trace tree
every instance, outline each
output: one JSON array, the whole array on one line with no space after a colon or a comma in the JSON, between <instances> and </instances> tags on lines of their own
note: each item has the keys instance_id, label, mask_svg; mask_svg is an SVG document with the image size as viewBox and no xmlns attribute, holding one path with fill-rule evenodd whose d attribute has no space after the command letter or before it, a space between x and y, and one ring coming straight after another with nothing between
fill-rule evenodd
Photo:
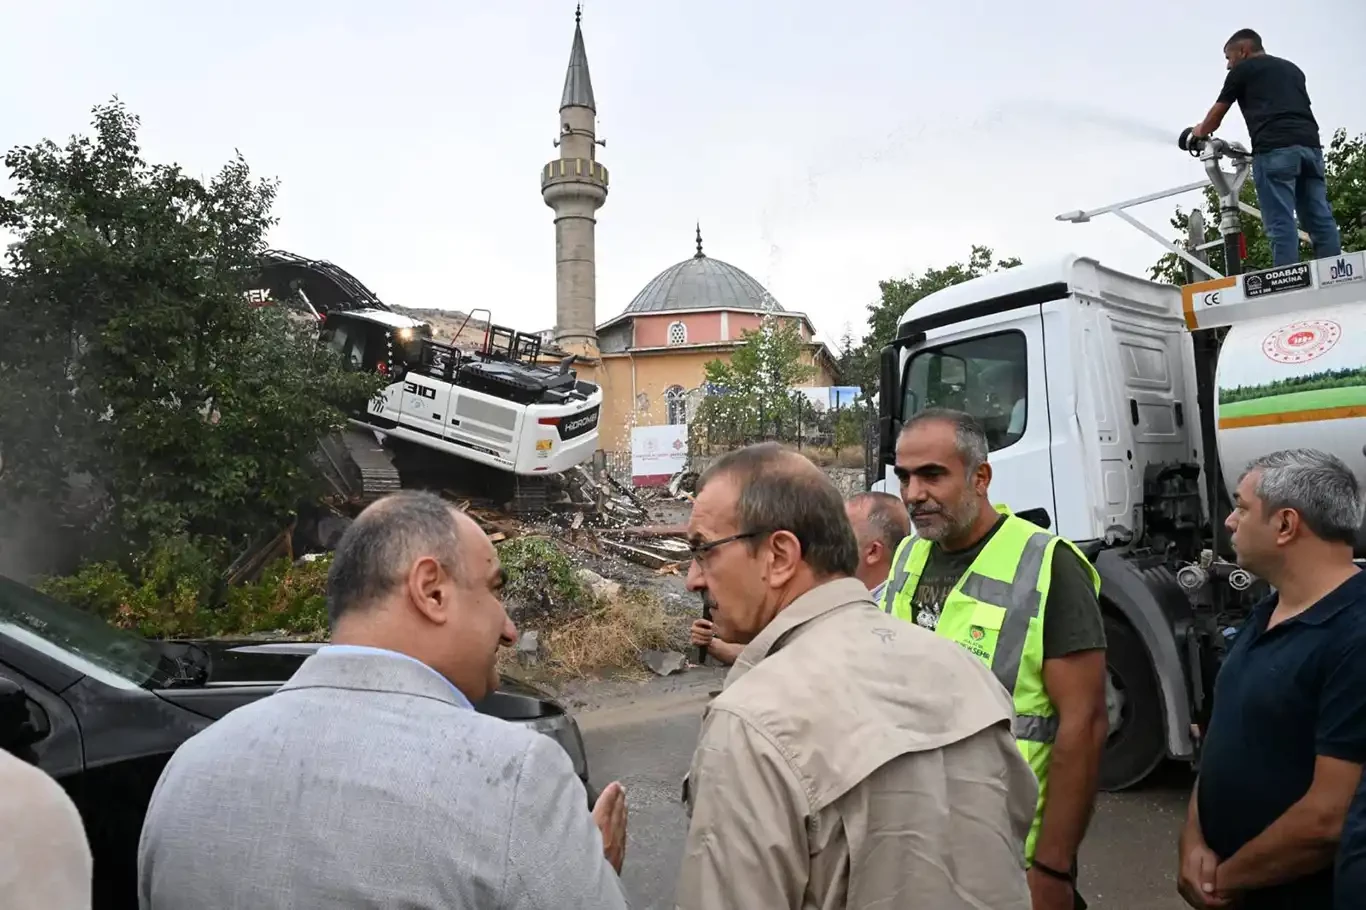
<instances>
[{"instance_id":1,"label":"tree","mask_svg":"<svg viewBox=\"0 0 1366 910\"><path fill-rule=\"evenodd\" d=\"M880 298L868 306L868 330L861 343L848 358L846 382L859 385L867 396L876 392L879 378L878 366L881 349L894 339L897 326L905 313L914 303L939 290L995 271L1020 266L1021 260L1016 257L997 260L992 248L973 244L968 261L953 263L943 268L931 267L919 275L913 273L905 278L879 281Z\"/></svg>"},{"instance_id":2,"label":"tree","mask_svg":"<svg viewBox=\"0 0 1366 910\"><path fill-rule=\"evenodd\" d=\"M58 506L66 500L72 478L82 480L97 502L97 519L124 537L127 555L160 534L186 533L239 544L243 538L280 523L312 487L308 461L320 436L345 424L342 408L364 399L378 385L371 377L351 374L316 345L316 326L304 326L278 308L252 308L245 297L271 218L276 183L255 180L239 154L205 184L174 165L148 164L137 143L138 120L116 99L93 109L94 136L75 136L62 148L50 140L13 149L4 158L16 190L0 200L0 224L17 235L0 270L0 425L6 468L0 479L0 500L37 499Z\"/></svg>"},{"instance_id":3,"label":"tree","mask_svg":"<svg viewBox=\"0 0 1366 910\"><path fill-rule=\"evenodd\" d=\"M1325 151L1325 170L1329 201L1334 211L1341 237L1343 251L1366 249L1366 133L1350 139L1344 129L1337 129ZM1248 271L1272 266L1270 247L1260 220L1244 213L1241 220L1247 251L1244 267ZM1149 272L1151 279L1180 285L1189 282L1185 262L1170 252L1159 259ZM1218 241L1219 208L1217 195L1211 186L1204 190L1205 241ZM1184 245L1188 238L1190 213L1178 206L1170 224L1179 232L1177 242ZM1226 272L1222 247L1215 247L1206 251L1208 264L1222 274ZM1241 201L1255 207L1257 203L1255 189L1250 174L1239 193Z\"/></svg>"},{"instance_id":4,"label":"tree","mask_svg":"<svg viewBox=\"0 0 1366 910\"><path fill-rule=\"evenodd\" d=\"M815 368L801 359L809 347L801 338L794 320L768 315L758 329L744 331L742 344L733 353L729 363L715 359L704 365L706 392L692 426L705 433L708 445L730 445L770 435L780 435L785 427L794 428L798 413L800 394L791 390L815 375Z\"/></svg>"}]
</instances>

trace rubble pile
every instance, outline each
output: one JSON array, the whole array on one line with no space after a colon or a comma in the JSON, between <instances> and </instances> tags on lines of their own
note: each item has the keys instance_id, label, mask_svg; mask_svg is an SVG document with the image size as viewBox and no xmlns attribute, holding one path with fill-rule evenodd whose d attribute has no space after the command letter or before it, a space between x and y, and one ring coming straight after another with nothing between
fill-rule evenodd
<instances>
[{"instance_id":1,"label":"rubble pile","mask_svg":"<svg viewBox=\"0 0 1366 910\"><path fill-rule=\"evenodd\" d=\"M695 472L681 471L665 486L637 490L621 482L608 471L579 466L550 480L550 488L544 505L534 512L514 513L506 504L451 488L433 489L474 519L495 544L530 535L551 537L603 559L624 560L659 574L684 575L689 554L683 525L661 523L651 515L674 505L685 507L690 503L697 476ZM368 501L348 491L336 489L283 533L291 555L333 551L349 524ZM282 552L280 537L244 556L242 569L255 569L266 559Z\"/></svg>"}]
</instances>

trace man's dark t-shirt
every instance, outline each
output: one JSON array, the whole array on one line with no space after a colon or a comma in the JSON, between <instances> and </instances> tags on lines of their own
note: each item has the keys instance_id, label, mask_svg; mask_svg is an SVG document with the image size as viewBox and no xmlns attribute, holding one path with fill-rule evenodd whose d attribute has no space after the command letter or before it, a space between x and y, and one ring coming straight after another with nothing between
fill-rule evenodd
<instances>
[{"instance_id":1,"label":"man's dark t-shirt","mask_svg":"<svg viewBox=\"0 0 1366 910\"><path fill-rule=\"evenodd\" d=\"M1265 830L1309 790L1317 755L1355 763L1366 761L1366 572L1359 572L1304 612L1267 630L1267 624L1278 598L1274 595L1257 606L1238 633L1216 679L1212 718L1202 752L1198 794L1199 821L1207 844L1224 861ZM1245 893L1240 908L1331 908L1334 871L1330 868L1274 887Z\"/></svg>"},{"instance_id":2,"label":"man's dark t-shirt","mask_svg":"<svg viewBox=\"0 0 1366 910\"><path fill-rule=\"evenodd\" d=\"M1089 572L1070 548L1058 544L1054 549L1048 598L1044 612L1044 657L1050 659L1081 651L1104 648L1106 643L1103 622ZM937 623L945 599L1005 520L1004 515L977 544L964 550L949 552L937 544L933 545L913 597L915 622L932 630Z\"/></svg>"},{"instance_id":3,"label":"man's dark t-shirt","mask_svg":"<svg viewBox=\"0 0 1366 910\"><path fill-rule=\"evenodd\" d=\"M1254 154L1292 146L1321 147L1319 129L1312 112L1304 74L1295 64L1281 58L1263 54L1243 60L1229 71L1217 101L1228 104L1237 103L1245 119Z\"/></svg>"}]
</instances>

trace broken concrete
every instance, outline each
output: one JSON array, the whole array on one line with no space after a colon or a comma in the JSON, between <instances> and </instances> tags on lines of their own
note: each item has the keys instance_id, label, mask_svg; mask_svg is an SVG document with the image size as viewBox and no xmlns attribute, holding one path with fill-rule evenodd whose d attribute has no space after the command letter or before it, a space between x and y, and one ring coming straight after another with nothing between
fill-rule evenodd
<instances>
[{"instance_id":1,"label":"broken concrete","mask_svg":"<svg viewBox=\"0 0 1366 910\"><path fill-rule=\"evenodd\" d=\"M647 650L641 654L642 660L649 669L659 676L668 676L682 671L686 665L687 661L685 655L676 651L667 651Z\"/></svg>"},{"instance_id":2,"label":"broken concrete","mask_svg":"<svg viewBox=\"0 0 1366 910\"><path fill-rule=\"evenodd\" d=\"M620 583L607 579L587 568L578 569L576 574L596 599L610 602L618 599L621 595L623 589Z\"/></svg>"},{"instance_id":3,"label":"broken concrete","mask_svg":"<svg viewBox=\"0 0 1366 910\"><path fill-rule=\"evenodd\" d=\"M538 663L540 658L539 639L539 632L534 630L522 632L516 644L516 653L518 661L524 666L533 666Z\"/></svg>"}]
</instances>

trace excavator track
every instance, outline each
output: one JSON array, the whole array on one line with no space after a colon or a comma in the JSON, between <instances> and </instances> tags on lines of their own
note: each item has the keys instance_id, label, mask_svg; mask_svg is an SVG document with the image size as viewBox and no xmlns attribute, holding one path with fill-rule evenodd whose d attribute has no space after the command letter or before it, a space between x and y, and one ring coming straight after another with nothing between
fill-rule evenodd
<instances>
[{"instance_id":1,"label":"excavator track","mask_svg":"<svg viewBox=\"0 0 1366 910\"><path fill-rule=\"evenodd\" d=\"M349 494L367 502L403 489L400 473L393 461L392 453L379 443L371 431L349 428L324 440L321 447L329 472Z\"/></svg>"}]
</instances>

